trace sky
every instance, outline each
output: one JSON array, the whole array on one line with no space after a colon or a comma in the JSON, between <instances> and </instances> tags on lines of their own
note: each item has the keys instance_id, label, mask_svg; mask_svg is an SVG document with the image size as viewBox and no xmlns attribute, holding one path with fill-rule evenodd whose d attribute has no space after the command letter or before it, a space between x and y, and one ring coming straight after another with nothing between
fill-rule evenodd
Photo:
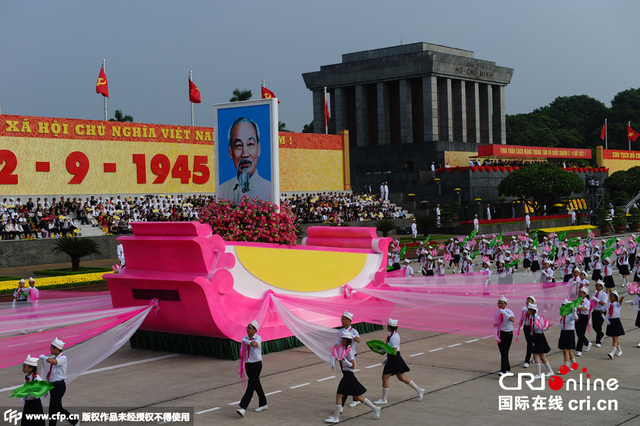
<instances>
[{"instance_id":1,"label":"sky","mask_svg":"<svg viewBox=\"0 0 640 426\"><path fill-rule=\"evenodd\" d=\"M289 130L300 132L312 119L312 94L304 85L302 73L320 70L320 66L342 62L341 54L418 42L432 43L474 51L475 57L515 69L511 84L506 87L506 114L526 113L552 102L556 97L586 94L609 105L612 98L620 91L639 87L640 54L638 50L640 1L543 0L533 1L395 0L290 1L276 0L216 1L116 0L104 1L0 1L0 111L5 114L102 120L104 116L103 97L95 93L95 84L104 58L109 86L108 114L110 119L117 108L134 117L135 122L190 126L191 118L187 78L191 69L203 102L194 106L196 126L213 126L213 104L228 102L235 88L252 90L254 99L259 99L261 81L280 98L279 117Z\"/></svg>"}]
</instances>

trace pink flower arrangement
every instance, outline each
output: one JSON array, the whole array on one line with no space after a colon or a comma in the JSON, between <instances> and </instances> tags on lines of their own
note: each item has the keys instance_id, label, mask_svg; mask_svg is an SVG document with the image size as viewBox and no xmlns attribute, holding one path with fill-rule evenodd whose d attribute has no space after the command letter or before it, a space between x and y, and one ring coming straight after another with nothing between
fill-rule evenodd
<instances>
[{"instance_id":1,"label":"pink flower arrangement","mask_svg":"<svg viewBox=\"0 0 640 426\"><path fill-rule=\"evenodd\" d=\"M227 200L217 200L202 208L199 213L200 221L210 225L214 234L218 234L226 241L236 241L259 242L294 245L296 241L296 232L295 217L288 205L284 204L279 207L273 203L256 198L251 200L244 196L238 204Z\"/></svg>"},{"instance_id":2,"label":"pink flower arrangement","mask_svg":"<svg viewBox=\"0 0 640 426\"><path fill-rule=\"evenodd\" d=\"M640 292L640 285L637 283L630 283L628 286L628 291L630 295L634 295L639 293L637 292Z\"/></svg>"},{"instance_id":3,"label":"pink flower arrangement","mask_svg":"<svg viewBox=\"0 0 640 426\"><path fill-rule=\"evenodd\" d=\"M453 258L453 256L449 253L445 253L443 256L444 263L445 262L450 262Z\"/></svg>"},{"instance_id":4,"label":"pink flower arrangement","mask_svg":"<svg viewBox=\"0 0 640 426\"><path fill-rule=\"evenodd\" d=\"M552 324L551 320L547 319L546 319L542 316L538 316L540 317L536 318L535 323L536 327L543 331L547 331L552 325Z\"/></svg>"},{"instance_id":5,"label":"pink flower arrangement","mask_svg":"<svg viewBox=\"0 0 640 426\"><path fill-rule=\"evenodd\" d=\"M588 238L593 239L595 238L595 234L591 231L589 229L588 234Z\"/></svg>"}]
</instances>

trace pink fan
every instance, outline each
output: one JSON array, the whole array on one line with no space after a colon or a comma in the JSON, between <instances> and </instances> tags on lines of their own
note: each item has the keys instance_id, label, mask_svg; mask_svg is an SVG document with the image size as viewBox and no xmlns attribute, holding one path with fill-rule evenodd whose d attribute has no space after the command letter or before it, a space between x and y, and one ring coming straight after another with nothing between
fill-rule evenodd
<instances>
[{"instance_id":1,"label":"pink fan","mask_svg":"<svg viewBox=\"0 0 640 426\"><path fill-rule=\"evenodd\" d=\"M428 252L432 255L430 256L434 256L434 257L438 255L438 249L434 248L435 249L432 249Z\"/></svg>"},{"instance_id":2,"label":"pink fan","mask_svg":"<svg viewBox=\"0 0 640 426\"><path fill-rule=\"evenodd\" d=\"M445 253L443 258L444 258L445 263L446 262L450 262L453 258L453 256L449 253Z\"/></svg>"},{"instance_id":3,"label":"pink fan","mask_svg":"<svg viewBox=\"0 0 640 426\"><path fill-rule=\"evenodd\" d=\"M394 246L392 251L394 252L398 252L402 250L401 249L399 246Z\"/></svg>"},{"instance_id":4,"label":"pink fan","mask_svg":"<svg viewBox=\"0 0 640 426\"><path fill-rule=\"evenodd\" d=\"M597 248L598 244L597 240L592 240L590 243L591 247L593 248Z\"/></svg>"},{"instance_id":5,"label":"pink fan","mask_svg":"<svg viewBox=\"0 0 640 426\"><path fill-rule=\"evenodd\" d=\"M445 248L446 247L442 244L441 244L437 246L438 250L444 250Z\"/></svg>"},{"instance_id":6,"label":"pink fan","mask_svg":"<svg viewBox=\"0 0 640 426\"><path fill-rule=\"evenodd\" d=\"M464 241L464 238L462 237L458 237L457 240L459 243Z\"/></svg>"},{"instance_id":7,"label":"pink fan","mask_svg":"<svg viewBox=\"0 0 640 426\"><path fill-rule=\"evenodd\" d=\"M565 242L561 242L560 245L560 247L565 248L567 247L567 243Z\"/></svg>"},{"instance_id":8,"label":"pink fan","mask_svg":"<svg viewBox=\"0 0 640 426\"><path fill-rule=\"evenodd\" d=\"M629 236L630 237L626 238L626 242L629 243L631 243L634 239L633 237Z\"/></svg>"},{"instance_id":9,"label":"pink fan","mask_svg":"<svg viewBox=\"0 0 640 426\"><path fill-rule=\"evenodd\" d=\"M518 239L523 242L526 242L528 240L528 236L524 235L520 235L519 237L518 235Z\"/></svg>"},{"instance_id":10,"label":"pink fan","mask_svg":"<svg viewBox=\"0 0 640 426\"><path fill-rule=\"evenodd\" d=\"M521 255L519 254L514 254L512 257L513 260L517 260L521 259Z\"/></svg>"},{"instance_id":11,"label":"pink fan","mask_svg":"<svg viewBox=\"0 0 640 426\"><path fill-rule=\"evenodd\" d=\"M542 316L538 316L540 317L536 318L535 323L536 327L543 331L547 331L553 324L550 319L546 319Z\"/></svg>"},{"instance_id":12,"label":"pink fan","mask_svg":"<svg viewBox=\"0 0 640 426\"><path fill-rule=\"evenodd\" d=\"M639 293L640 291L640 284L638 283L631 283L629 284L628 285L628 291L630 295L634 295Z\"/></svg>"},{"instance_id":13,"label":"pink fan","mask_svg":"<svg viewBox=\"0 0 640 426\"><path fill-rule=\"evenodd\" d=\"M620 247L613 251L617 255L622 255L624 253L624 249Z\"/></svg>"},{"instance_id":14,"label":"pink fan","mask_svg":"<svg viewBox=\"0 0 640 426\"><path fill-rule=\"evenodd\" d=\"M474 239L467 242L467 243L471 248L475 247L478 242L478 241Z\"/></svg>"},{"instance_id":15,"label":"pink fan","mask_svg":"<svg viewBox=\"0 0 640 426\"><path fill-rule=\"evenodd\" d=\"M584 259L584 256L582 254L578 254L575 256L576 260L576 264L578 264L578 265L582 263Z\"/></svg>"},{"instance_id":16,"label":"pink fan","mask_svg":"<svg viewBox=\"0 0 640 426\"><path fill-rule=\"evenodd\" d=\"M595 234L591 231L589 229L588 234L588 238L593 239L595 238Z\"/></svg>"},{"instance_id":17,"label":"pink fan","mask_svg":"<svg viewBox=\"0 0 640 426\"><path fill-rule=\"evenodd\" d=\"M555 238L557 234L552 232L553 233L548 234L548 238L551 239Z\"/></svg>"},{"instance_id":18,"label":"pink fan","mask_svg":"<svg viewBox=\"0 0 640 426\"><path fill-rule=\"evenodd\" d=\"M580 245L578 248L578 252L584 256L584 255L586 252L586 247L584 245Z\"/></svg>"},{"instance_id":19,"label":"pink fan","mask_svg":"<svg viewBox=\"0 0 640 426\"><path fill-rule=\"evenodd\" d=\"M550 253L552 249L550 246L544 246L543 249L545 253Z\"/></svg>"},{"instance_id":20,"label":"pink fan","mask_svg":"<svg viewBox=\"0 0 640 426\"><path fill-rule=\"evenodd\" d=\"M555 263L556 268L558 268L562 267L565 262L564 261L562 258L558 258L555 262L554 265Z\"/></svg>"},{"instance_id":21,"label":"pink fan","mask_svg":"<svg viewBox=\"0 0 640 426\"><path fill-rule=\"evenodd\" d=\"M637 245L637 243L636 242L632 242L629 244L629 248L632 249L634 249Z\"/></svg>"},{"instance_id":22,"label":"pink fan","mask_svg":"<svg viewBox=\"0 0 640 426\"><path fill-rule=\"evenodd\" d=\"M344 346L340 344L341 345L334 345L332 349L331 348L331 353L333 357L340 361L346 358L346 357L351 349L351 346L345 347Z\"/></svg>"},{"instance_id":23,"label":"pink fan","mask_svg":"<svg viewBox=\"0 0 640 426\"><path fill-rule=\"evenodd\" d=\"M488 263L490 262L490 258L488 256L484 256L483 255L482 260L484 263Z\"/></svg>"},{"instance_id":24,"label":"pink fan","mask_svg":"<svg viewBox=\"0 0 640 426\"><path fill-rule=\"evenodd\" d=\"M504 251L510 248L510 246L506 244L502 244L501 246L500 244L500 248L503 252Z\"/></svg>"}]
</instances>

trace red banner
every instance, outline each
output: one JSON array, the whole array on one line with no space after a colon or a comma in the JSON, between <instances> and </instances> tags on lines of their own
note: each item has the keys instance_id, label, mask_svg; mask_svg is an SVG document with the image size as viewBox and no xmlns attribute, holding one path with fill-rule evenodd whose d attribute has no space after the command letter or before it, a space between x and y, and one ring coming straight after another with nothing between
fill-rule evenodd
<instances>
[{"instance_id":1,"label":"red banner","mask_svg":"<svg viewBox=\"0 0 640 426\"><path fill-rule=\"evenodd\" d=\"M583 159L592 159L591 149L556 148L546 147L524 146L503 145L495 144L483 145L478 146L478 157L529 157L552 158Z\"/></svg>"}]
</instances>

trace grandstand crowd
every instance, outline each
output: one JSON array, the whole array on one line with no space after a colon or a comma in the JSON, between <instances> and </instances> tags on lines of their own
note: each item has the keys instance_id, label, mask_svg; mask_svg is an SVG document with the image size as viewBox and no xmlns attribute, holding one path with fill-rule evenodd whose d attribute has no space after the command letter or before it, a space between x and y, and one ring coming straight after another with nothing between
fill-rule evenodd
<instances>
[{"instance_id":1,"label":"grandstand crowd","mask_svg":"<svg viewBox=\"0 0 640 426\"><path fill-rule=\"evenodd\" d=\"M126 234L131 232L130 222L143 221L197 221L200 208L215 200L215 195L152 195L129 197L114 196L110 197L93 196L85 198L80 197L40 198L3 198L0 207L0 234L3 240L45 238L51 238L75 235L79 230L79 225L90 225L101 228L107 234ZM375 195L325 192L293 195L289 197L281 196L281 202L289 204L296 217L297 223L310 223L360 221L401 218L405 216L401 210L393 208L388 202L380 199Z\"/></svg>"}]
</instances>

